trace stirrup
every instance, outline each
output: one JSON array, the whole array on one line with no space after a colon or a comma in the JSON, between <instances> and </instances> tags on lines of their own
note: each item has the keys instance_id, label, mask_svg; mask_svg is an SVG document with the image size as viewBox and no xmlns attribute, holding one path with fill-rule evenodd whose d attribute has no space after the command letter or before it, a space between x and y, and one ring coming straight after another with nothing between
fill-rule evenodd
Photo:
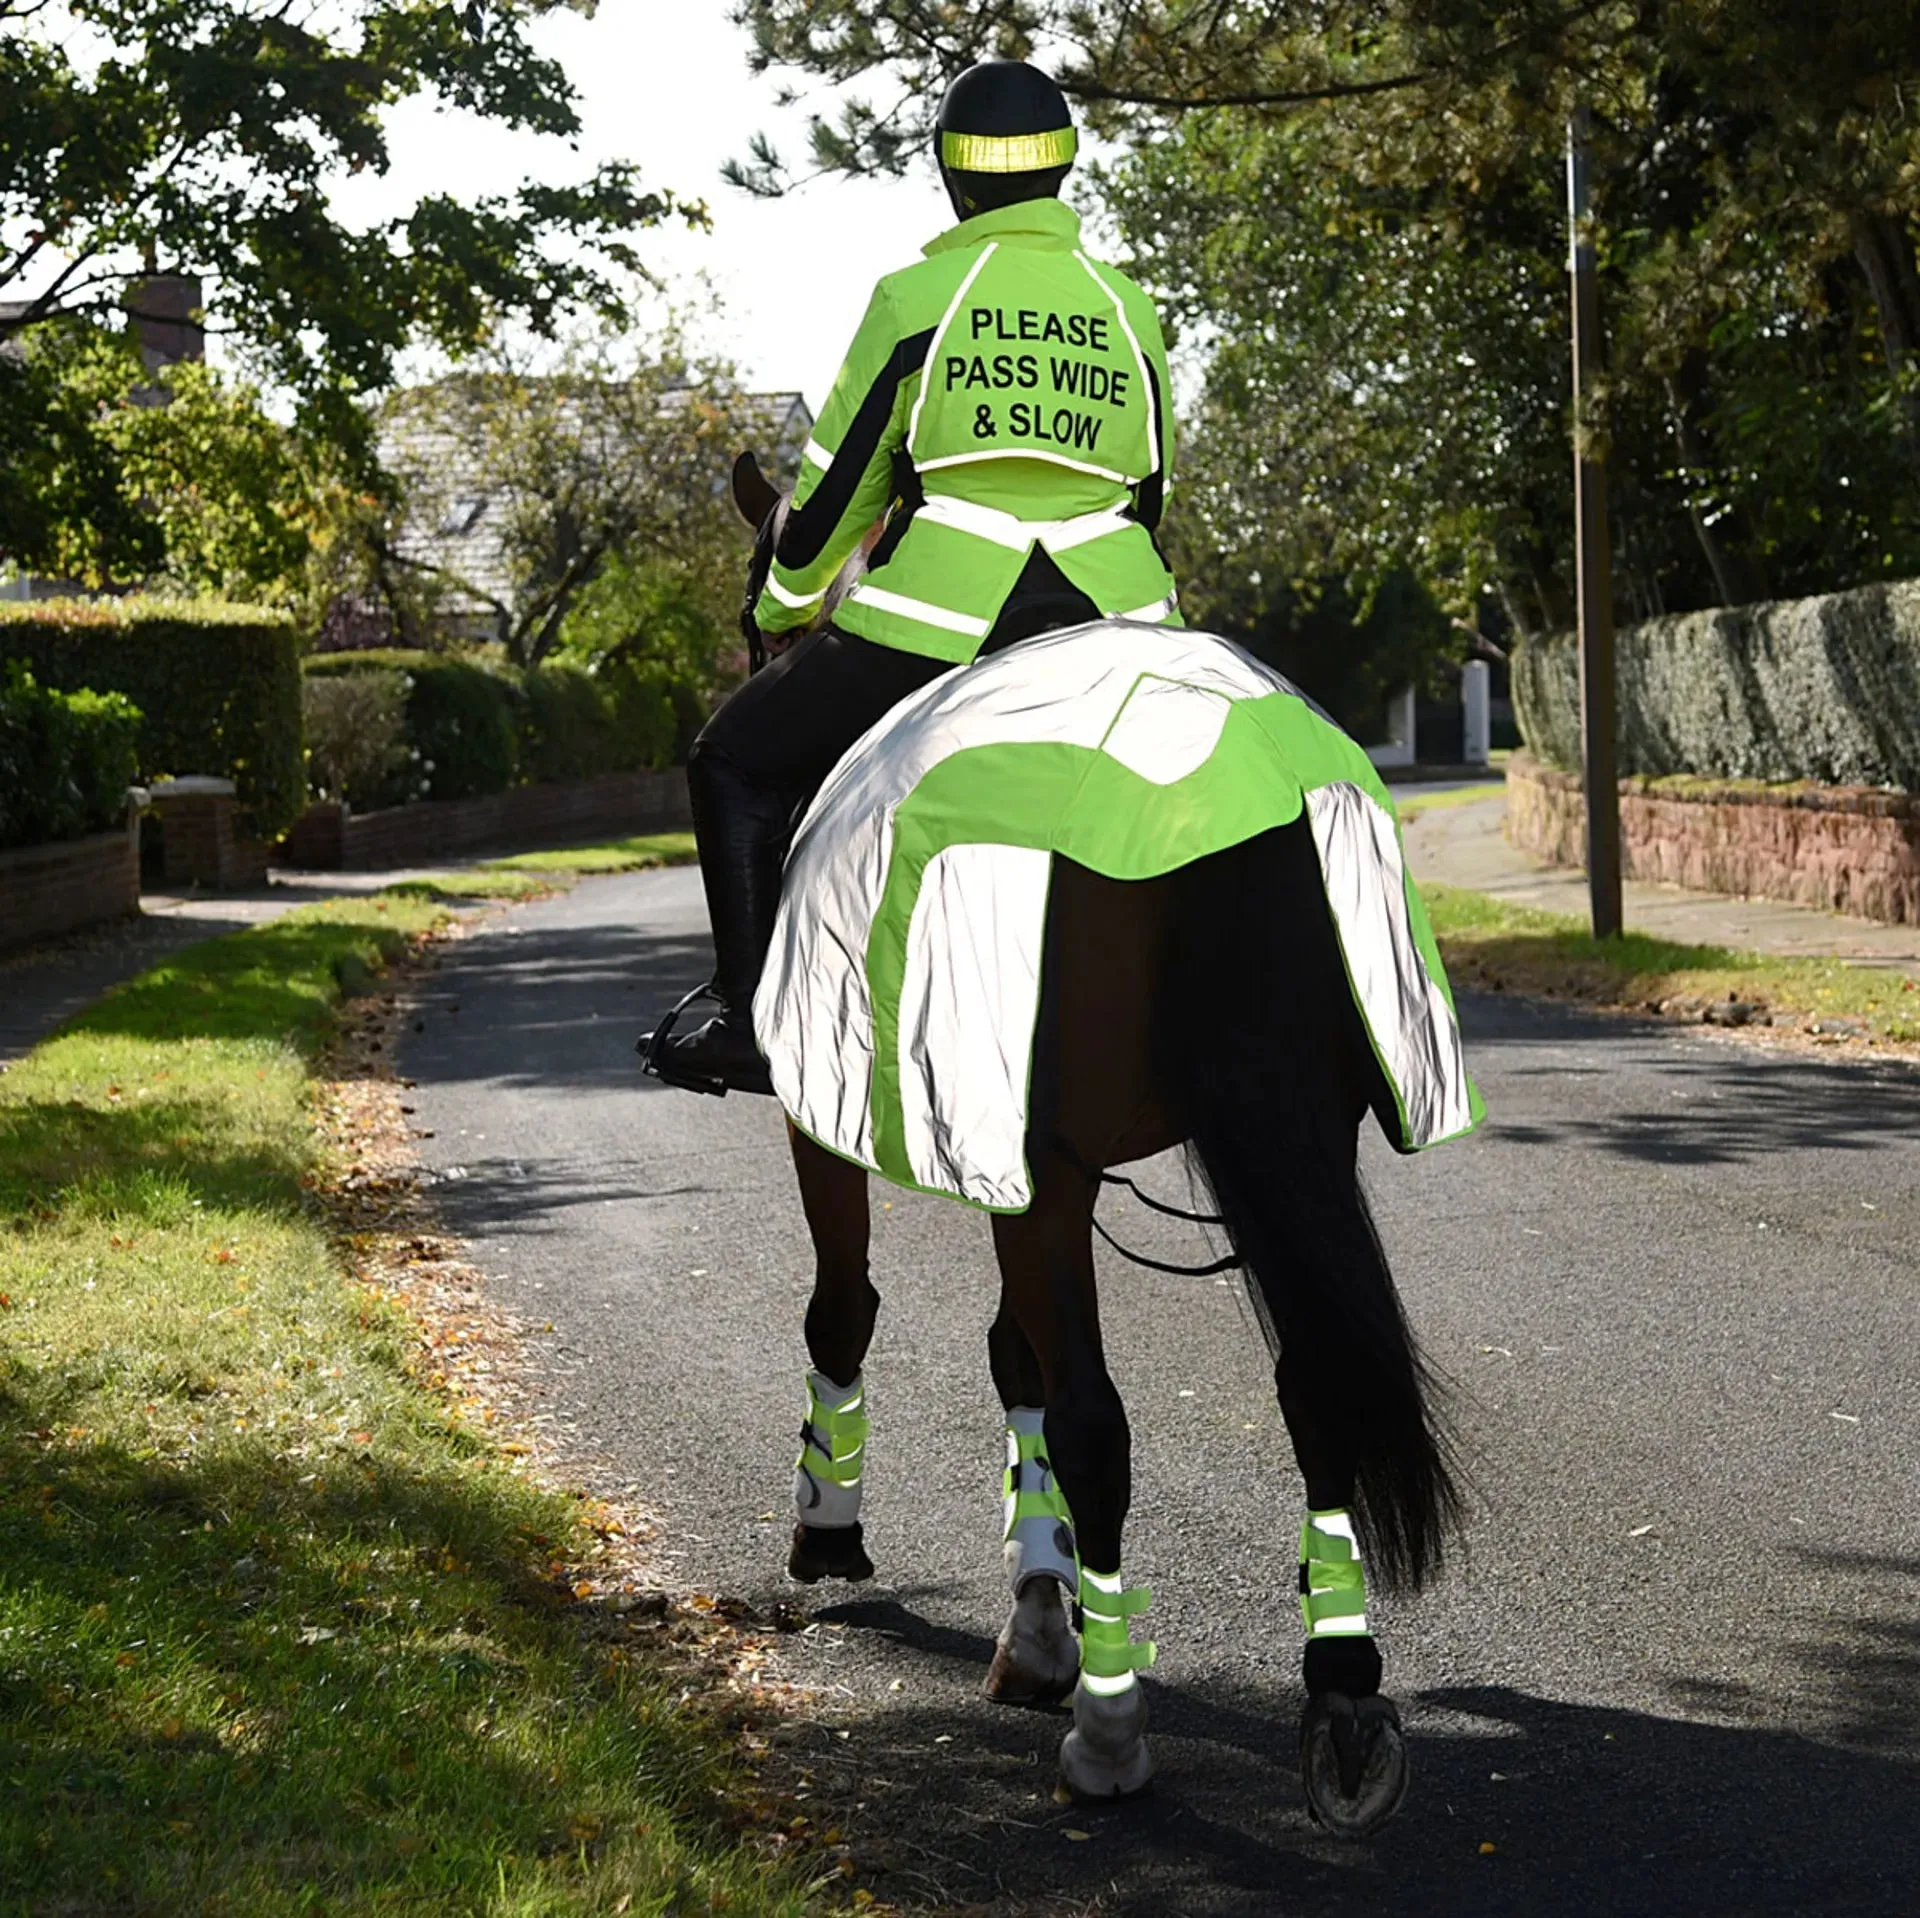
<instances>
[{"instance_id":1,"label":"stirrup","mask_svg":"<svg viewBox=\"0 0 1920 1918\"><path fill-rule=\"evenodd\" d=\"M724 1010L724 1003L712 980L695 987L681 998L658 1023L654 1030L637 1041L635 1049L641 1056L641 1071L674 1088L725 1098L730 1090L724 1080L675 1069L665 1058L665 1049L679 1020L689 1007L703 999L711 999Z\"/></svg>"}]
</instances>

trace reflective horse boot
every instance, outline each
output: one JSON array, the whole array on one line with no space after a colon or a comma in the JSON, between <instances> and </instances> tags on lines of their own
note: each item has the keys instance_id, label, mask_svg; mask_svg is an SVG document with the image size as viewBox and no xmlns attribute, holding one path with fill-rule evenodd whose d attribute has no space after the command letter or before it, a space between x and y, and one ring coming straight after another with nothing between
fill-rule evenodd
<instances>
[{"instance_id":1,"label":"reflective horse boot","mask_svg":"<svg viewBox=\"0 0 1920 1918\"><path fill-rule=\"evenodd\" d=\"M1006 1525L1003 1550L1010 1576L1014 1605L997 1642L984 1691L997 1702L1028 1705L1056 1705L1071 1692L1079 1669L1079 1652L1066 1605L1077 1589L1078 1571L1070 1513L1045 1454L1042 1408L1013 1406L1007 1413L1007 1465L1003 1478Z\"/></svg>"},{"instance_id":2,"label":"reflective horse boot","mask_svg":"<svg viewBox=\"0 0 1920 1918\"><path fill-rule=\"evenodd\" d=\"M1311 1816L1334 1836L1357 1839L1371 1835L1389 1820L1403 1801L1409 1781L1408 1763L1397 1710L1379 1691L1383 1662L1367 1626L1364 1572L1350 1515L1342 1510L1310 1512L1303 1524L1300 1549L1300 1594L1307 1639L1304 1662L1308 1699L1301 1723L1300 1758L1303 1787Z\"/></svg>"},{"instance_id":3,"label":"reflective horse boot","mask_svg":"<svg viewBox=\"0 0 1920 1918\"><path fill-rule=\"evenodd\" d=\"M1073 1698L1074 1725L1062 1745L1059 1762L1062 1781L1077 1799L1108 1799L1135 1794L1151 1780L1154 1767L1145 1737L1146 1701L1136 1673L1153 1663L1156 1649L1151 1642L1135 1644L1130 1640L1129 1617L1148 1608L1152 1594L1145 1588L1126 1591L1118 1574L1104 1575L1083 1566L1080 1577L1081 1672Z\"/></svg>"},{"instance_id":4,"label":"reflective horse boot","mask_svg":"<svg viewBox=\"0 0 1920 1918\"><path fill-rule=\"evenodd\" d=\"M794 1478L796 1516L788 1572L798 1582L811 1584L828 1577L858 1582L873 1576L873 1567L864 1549L860 1512L864 1455L870 1431L863 1378L858 1374L848 1386L840 1387L816 1370L807 1374L809 1401Z\"/></svg>"}]
</instances>

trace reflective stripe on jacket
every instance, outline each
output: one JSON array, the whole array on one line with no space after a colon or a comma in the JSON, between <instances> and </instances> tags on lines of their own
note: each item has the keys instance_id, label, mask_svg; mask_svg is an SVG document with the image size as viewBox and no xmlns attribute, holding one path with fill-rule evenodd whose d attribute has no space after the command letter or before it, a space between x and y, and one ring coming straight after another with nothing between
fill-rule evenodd
<instances>
[{"instance_id":1,"label":"reflective stripe on jacket","mask_svg":"<svg viewBox=\"0 0 1920 1918\"><path fill-rule=\"evenodd\" d=\"M769 632L805 623L868 528L887 517L868 571L835 615L837 624L868 639L937 658L967 662L986 638L1037 544L1103 615L1178 624L1176 587L1152 540L1170 483L1173 443L1165 349L1152 303L1128 278L1080 250L1078 215L1054 198L977 215L928 244L922 261L881 281L804 453L799 481L756 619Z\"/></svg>"}]
</instances>

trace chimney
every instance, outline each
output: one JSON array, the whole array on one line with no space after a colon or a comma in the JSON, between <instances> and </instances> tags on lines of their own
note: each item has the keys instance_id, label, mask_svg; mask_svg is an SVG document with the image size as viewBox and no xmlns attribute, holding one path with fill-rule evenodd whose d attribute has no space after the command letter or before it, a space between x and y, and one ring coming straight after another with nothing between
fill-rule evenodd
<instances>
[{"instance_id":1,"label":"chimney","mask_svg":"<svg viewBox=\"0 0 1920 1918\"><path fill-rule=\"evenodd\" d=\"M133 321L138 346L145 367L150 373L178 361L201 361L204 357L204 328L195 316L203 305L202 283L197 276L149 271L143 278L128 282L124 303Z\"/></svg>"}]
</instances>

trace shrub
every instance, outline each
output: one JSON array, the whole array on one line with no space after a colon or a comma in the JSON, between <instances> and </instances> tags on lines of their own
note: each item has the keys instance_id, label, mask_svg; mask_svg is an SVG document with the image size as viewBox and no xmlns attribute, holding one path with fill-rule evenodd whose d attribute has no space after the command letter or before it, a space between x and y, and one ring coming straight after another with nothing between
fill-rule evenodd
<instances>
[{"instance_id":1,"label":"shrub","mask_svg":"<svg viewBox=\"0 0 1920 1918\"><path fill-rule=\"evenodd\" d=\"M427 782L410 750L406 731L407 676L395 669L379 668L359 673L307 677L302 688L310 783L317 794L343 800L362 812L401 803L423 793Z\"/></svg>"},{"instance_id":2,"label":"shrub","mask_svg":"<svg viewBox=\"0 0 1920 1918\"><path fill-rule=\"evenodd\" d=\"M512 679L473 660L396 648L312 656L303 663L308 678L350 676L374 670L398 671L407 678L406 734L426 789L419 796L442 801L501 791L515 783L519 773L519 718L523 695Z\"/></svg>"},{"instance_id":3,"label":"shrub","mask_svg":"<svg viewBox=\"0 0 1920 1918\"><path fill-rule=\"evenodd\" d=\"M1910 580L1821 597L1664 617L1622 629L1616 642L1620 772L1659 777L1678 774L1920 788L1920 583ZM1581 765L1578 638L1563 632L1524 642L1513 658L1513 689L1519 728L1530 750L1544 762L1572 771Z\"/></svg>"},{"instance_id":4,"label":"shrub","mask_svg":"<svg viewBox=\"0 0 1920 1918\"><path fill-rule=\"evenodd\" d=\"M550 661L524 675L521 756L522 771L533 780L558 782L609 773L655 768L672 763L678 732L674 677L666 667L603 661L596 669L566 661Z\"/></svg>"},{"instance_id":5,"label":"shrub","mask_svg":"<svg viewBox=\"0 0 1920 1918\"><path fill-rule=\"evenodd\" d=\"M618 769L619 731L612 707L595 675L578 666L555 662L524 674L522 685L525 696L521 711L520 763L525 776L535 781L566 781Z\"/></svg>"},{"instance_id":6,"label":"shrub","mask_svg":"<svg viewBox=\"0 0 1920 1918\"><path fill-rule=\"evenodd\" d=\"M255 833L269 838L290 823L305 802L306 777L301 735L300 677L295 629L285 614L216 602L124 599L0 603L0 658L20 659L43 685L72 693L85 689L125 694L139 710L138 774L149 780L196 774L232 778Z\"/></svg>"},{"instance_id":7,"label":"shrub","mask_svg":"<svg viewBox=\"0 0 1920 1918\"><path fill-rule=\"evenodd\" d=\"M134 781L141 720L139 709L123 695L85 691L63 693L41 686L24 666L14 661L0 680L0 847L39 844L108 829L122 818L127 788Z\"/></svg>"},{"instance_id":8,"label":"shrub","mask_svg":"<svg viewBox=\"0 0 1920 1918\"><path fill-rule=\"evenodd\" d=\"M619 769L661 769L684 759L709 710L697 691L670 664L654 661L603 663L596 676L609 702L621 755Z\"/></svg>"}]
</instances>

